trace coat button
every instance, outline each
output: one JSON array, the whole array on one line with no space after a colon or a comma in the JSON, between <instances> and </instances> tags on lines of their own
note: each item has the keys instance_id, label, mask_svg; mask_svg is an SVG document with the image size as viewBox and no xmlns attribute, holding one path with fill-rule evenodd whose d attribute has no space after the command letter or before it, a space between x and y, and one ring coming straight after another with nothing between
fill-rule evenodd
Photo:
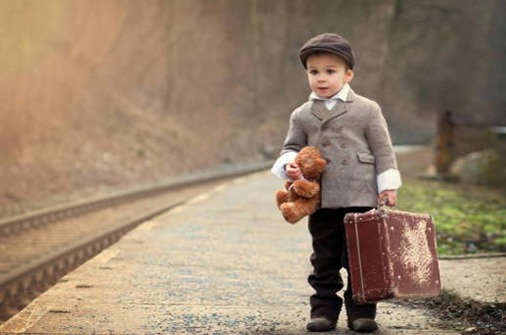
<instances>
[{"instance_id":1,"label":"coat button","mask_svg":"<svg viewBox=\"0 0 506 335\"><path fill-rule=\"evenodd\" d=\"M346 147L346 143L345 142L341 142L340 146L342 147L340 148L345 148Z\"/></svg>"}]
</instances>

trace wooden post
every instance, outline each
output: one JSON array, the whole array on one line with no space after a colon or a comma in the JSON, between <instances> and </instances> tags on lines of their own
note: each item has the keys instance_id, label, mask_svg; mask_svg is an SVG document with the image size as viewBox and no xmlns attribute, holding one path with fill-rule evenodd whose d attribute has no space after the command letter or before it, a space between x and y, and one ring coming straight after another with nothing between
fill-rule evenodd
<instances>
[{"instance_id":1,"label":"wooden post","mask_svg":"<svg viewBox=\"0 0 506 335\"><path fill-rule=\"evenodd\" d=\"M439 114L437 122L437 134L435 146L436 153L435 158L436 171L439 176L448 176L450 173L450 168L454 158L454 147L455 127L456 125L453 119L452 110L446 110Z\"/></svg>"}]
</instances>

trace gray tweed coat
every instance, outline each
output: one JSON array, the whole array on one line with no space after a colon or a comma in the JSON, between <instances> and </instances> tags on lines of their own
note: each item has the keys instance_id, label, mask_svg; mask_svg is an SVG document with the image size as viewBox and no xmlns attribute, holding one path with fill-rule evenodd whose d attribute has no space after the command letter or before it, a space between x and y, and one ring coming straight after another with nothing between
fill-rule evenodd
<instances>
[{"instance_id":1,"label":"gray tweed coat","mask_svg":"<svg viewBox=\"0 0 506 335\"><path fill-rule=\"evenodd\" d=\"M322 208L336 208L360 206L376 206L378 193L377 186L377 175L389 169L398 169L386 122L377 103L355 93L350 89L346 102L339 100L331 110L327 110L323 102L318 100L308 101L292 112L290 119L290 126L282 149L281 154L291 151L299 152L302 147L309 145L317 147L326 159L328 164L322 178Z\"/></svg>"}]
</instances>

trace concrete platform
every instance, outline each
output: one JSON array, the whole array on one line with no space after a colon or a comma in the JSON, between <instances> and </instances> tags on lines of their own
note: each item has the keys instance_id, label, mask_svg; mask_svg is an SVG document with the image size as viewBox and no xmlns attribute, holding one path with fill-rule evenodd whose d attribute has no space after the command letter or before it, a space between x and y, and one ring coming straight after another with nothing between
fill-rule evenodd
<instances>
[{"instance_id":1,"label":"concrete platform","mask_svg":"<svg viewBox=\"0 0 506 335\"><path fill-rule=\"evenodd\" d=\"M308 319L308 297L312 292L306 280L309 271L310 240L305 221L292 226L284 222L274 204L273 193L283 183L266 172L261 172L223 185L197 198L140 226L117 243L62 279L58 284L38 298L17 315L0 327L0 334L306 334L305 326ZM374 334L458 334L453 331L438 329L433 319L420 310L412 309L393 303L380 303L378 319L381 329ZM337 330L333 334L354 334L345 327L346 316L342 313Z\"/></svg>"}]
</instances>

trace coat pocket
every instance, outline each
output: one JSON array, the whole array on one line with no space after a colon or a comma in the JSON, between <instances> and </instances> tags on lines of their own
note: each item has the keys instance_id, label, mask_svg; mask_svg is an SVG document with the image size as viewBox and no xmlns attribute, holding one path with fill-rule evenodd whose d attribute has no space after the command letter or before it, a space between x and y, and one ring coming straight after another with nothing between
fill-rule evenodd
<instances>
[{"instance_id":1,"label":"coat pocket","mask_svg":"<svg viewBox=\"0 0 506 335\"><path fill-rule=\"evenodd\" d=\"M375 163L375 159L374 155L367 153L357 153L358 160L362 163L370 164L374 164Z\"/></svg>"}]
</instances>

